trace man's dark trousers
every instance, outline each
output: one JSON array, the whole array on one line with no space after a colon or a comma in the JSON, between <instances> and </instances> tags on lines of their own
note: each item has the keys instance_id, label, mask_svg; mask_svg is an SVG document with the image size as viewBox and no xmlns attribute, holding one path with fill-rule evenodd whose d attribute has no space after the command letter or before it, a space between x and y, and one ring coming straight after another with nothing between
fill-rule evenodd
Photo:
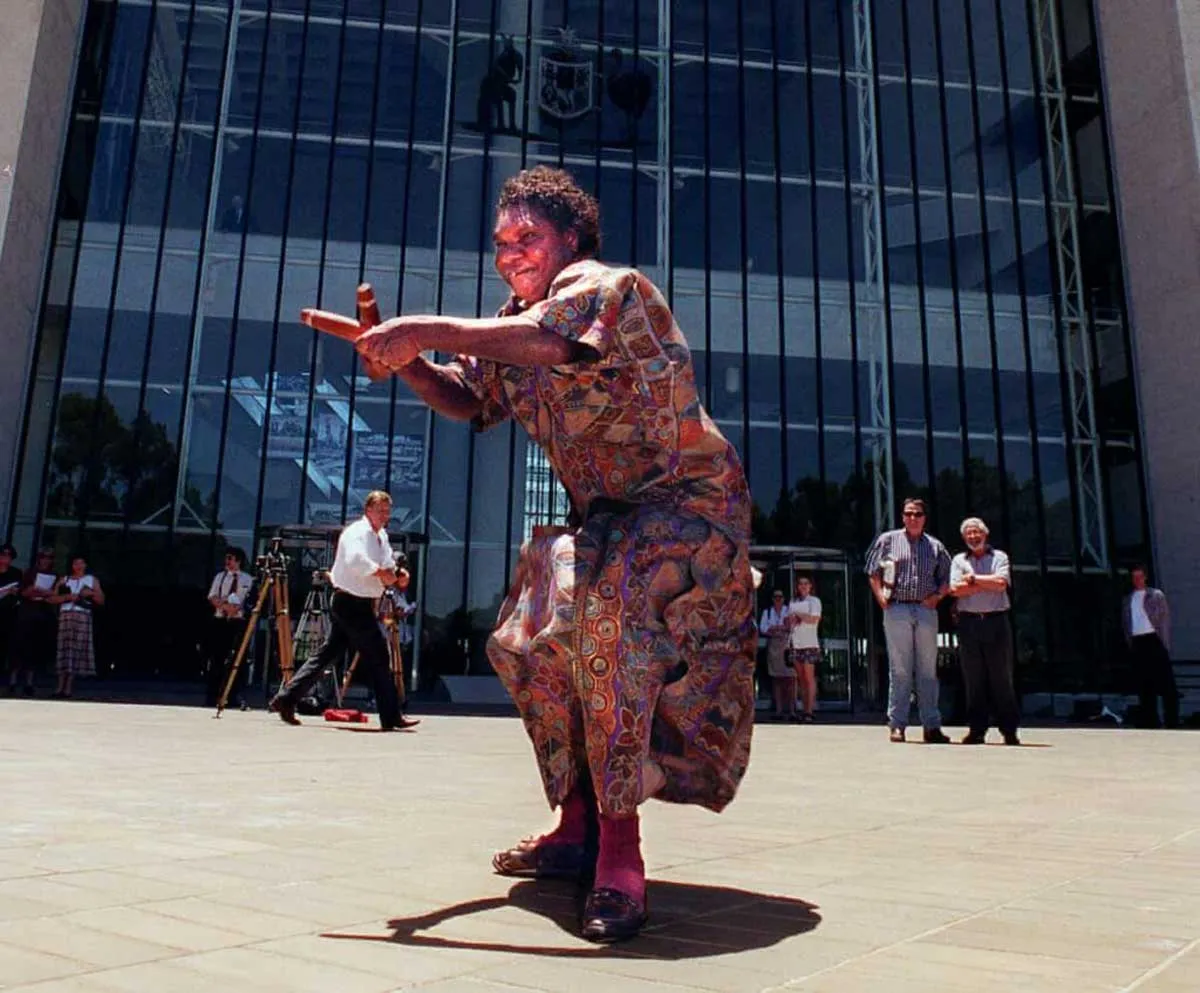
<instances>
[{"instance_id":1,"label":"man's dark trousers","mask_svg":"<svg viewBox=\"0 0 1200 993\"><path fill-rule=\"evenodd\" d=\"M1139 700L1143 727L1155 728L1159 726L1158 696L1163 697L1163 718L1167 728L1179 727L1179 706L1180 698L1175 681L1173 669L1166 647L1158 635L1153 633L1132 637L1131 649L1139 681Z\"/></svg>"},{"instance_id":2,"label":"man's dark trousers","mask_svg":"<svg viewBox=\"0 0 1200 993\"><path fill-rule=\"evenodd\" d=\"M994 714L997 728L1005 735L1015 734L1019 721L1019 711L1013 683L1012 662L1012 639L1008 611L997 611L990 613L959 612L958 624L959 656L967 698L967 715L969 730L974 734L985 734L989 726L989 711Z\"/></svg>"},{"instance_id":3,"label":"man's dark trousers","mask_svg":"<svg viewBox=\"0 0 1200 993\"><path fill-rule=\"evenodd\" d=\"M388 649L377 618L374 601L337 590L333 595L331 607L331 629L327 640L319 652L308 660L294 675L288 686L277 694L276 700L295 706L328 665L343 656L348 649L360 653L360 663L372 683L377 703L381 728L397 727L401 717L398 697L390 665Z\"/></svg>"},{"instance_id":4,"label":"man's dark trousers","mask_svg":"<svg viewBox=\"0 0 1200 993\"><path fill-rule=\"evenodd\" d=\"M207 675L206 705L215 707L228 677L230 663L244 633L246 622L244 618L214 618L210 619L208 646L209 665ZM243 695L247 683L249 667L245 662L240 668L231 690L227 704L232 704Z\"/></svg>"}]
</instances>

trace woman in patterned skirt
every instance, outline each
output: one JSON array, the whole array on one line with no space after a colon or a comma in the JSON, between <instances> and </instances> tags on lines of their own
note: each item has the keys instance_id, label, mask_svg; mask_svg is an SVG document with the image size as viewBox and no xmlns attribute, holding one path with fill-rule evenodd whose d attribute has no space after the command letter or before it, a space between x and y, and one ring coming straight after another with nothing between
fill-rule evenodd
<instances>
[{"instance_id":1,"label":"woman in patterned skirt","mask_svg":"<svg viewBox=\"0 0 1200 993\"><path fill-rule=\"evenodd\" d=\"M60 604L58 623L57 661L56 665L57 683L55 698L67 698L71 697L75 676L95 676L92 608L104 604L104 595L98 579L87 572L87 561L82 555L75 555L71 560L70 573L59 581L56 593L49 602Z\"/></svg>"},{"instance_id":2,"label":"woman in patterned skirt","mask_svg":"<svg viewBox=\"0 0 1200 993\"><path fill-rule=\"evenodd\" d=\"M749 557L750 498L740 459L699 403L688 345L659 290L638 271L599 263L599 205L563 171L538 166L507 180L500 195L494 232L497 270L513 293L496 318L401 317L364 332L356 344L372 375L392 370L436 411L485 429L512 417L542 447L570 499L572 514L565 527L539 527L525 544L488 648L488 656L518 707L532 742L548 801L561 812L557 829L495 856L494 869L508 875L592 877L581 929L590 940L610 941L635 935L645 920L645 881L639 830L639 805L650 797L720 810L732 799L747 766L754 712L753 685L755 634ZM349 319L308 311L302 318L317 328L353 333ZM458 354L452 362L436 365L419 355L425 349Z\"/></svg>"}]
</instances>

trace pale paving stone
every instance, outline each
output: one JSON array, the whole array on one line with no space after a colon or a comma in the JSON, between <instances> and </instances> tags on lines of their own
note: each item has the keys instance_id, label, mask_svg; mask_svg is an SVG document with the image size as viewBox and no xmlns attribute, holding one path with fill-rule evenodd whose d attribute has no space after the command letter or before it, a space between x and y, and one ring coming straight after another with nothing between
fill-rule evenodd
<instances>
[{"instance_id":1,"label":"pale paving stone","mask_svg":"<svg viewBox=\"0 0 1200 993\"><path fill-rule=\"evenodd\" d=\"M464 977L423 984L419 988L421 993L513 993L521 988L480 979L476 977ZM406 987L397 987L395 991L389 991L389 993L399 993L410 988Z\"/></svg>"},{"instance_id":2,"label":"pale paving stone","mask_svg":"<svg viewBox=\"0 0 1200 993\"><path fill-rule=\"evenodd\" d=\"M213 951L190 956L176 960L175 964L209 978L211 990L216 982L223 988L235 989L244 979L270 990L279 989L297 993L384 993L395 986L395 980L377 976L361 970L277 955L257 948L239 948Z\"/></svg>"},{"instance_id":3,"label":"pale paving stone","mask_svg":"<svg viewBox=\"0 0 1200 993\"><path fill-rule=\"evenodd\" d=\"M421 985L433 981L463 976L486 967L488 963L478 958L473 961L468 953L456 954L438 949L424 949L405 946L385 938L381 939L365 935L338 937L305 935L300 937L263 942L255 947L284 957L349 968L380 976L394 985Z\"/></svg>"},{"instance_id":4,"label":"pale paving stone","mask_svg":"<svg viewBox=\"0 0 1200 993\"><path fill-rule=\"evenodd\" d=\"M201 897L190 897L183 899L143 904L143 909L166 917L217 928L244 936L248 940L277 938L308 932L306 923L290 917L220 904Z\"/></svg>"},{"instance_id":5,"label":"pale paving stone","mask_svg":"<svg viewBox=\"0 0 1200 993\"><path fill-rule=\"evenodd\" d=\"M0 881L0 918L4 918L4 910L8 901L14 898L33 901L48 908L44 913L51 914L117 905L122 902L121 897L114 897L104 892L66 884L62 875L18 878Z\"/></svg>"},{"instance_id":6,"label":"pale paving stone","mask_svg":"<svg viewBox=\"0 0 1200 993\"><path fill-rule=\"evenodd\" d=\"M655 981L623 975L617 983L611 973L593 971L587 962L574 959L564 961L533 957L489 969L478 974L480 978L528 990L569 990L573 993L609 993L617 988L623 993L675 993L692 988L672 981L670 964L665 964L659 979Z\"/></svg>"},{"instance_id":7,"label":"pale paving stone","mask_svg":"<svg viewBox=\"0 0 1200 993\"><path fill-rule=\"evenodd\" d=\"M138 906L74 912L57 919L66 930L76 924L99 931L184 951L199 951L239 944L248 939L232 930L214 928L157 913Z\"/></svg>"},{"instance_id":8,"label":"pale paving stone","mask_svg":"<svg viewBox=\"0 0 1200 993\"><path fill-rule=\"evenodd\" d=\"M101 984L95 975L62 977L41 982L22 985L21 989L30 993L112 993L112 989Z\"/></svg>"},{"instance_id":9,"label":"pale paving stone","mask_svg":"<svg viewBox=\"0 0 1200 993\"><path fill-rule=\"evenodd\" d=\"M52 904L44 901L7 894L0 893L0 921L16 920L41 917L55 912L59 909Z\"/></svg>"},{"instance_id":10,"label":"pale paving stone","mask_svg":"<svg viewBox=\"0 0 1200 993\"><path fill-rule=\"evenodd\" d=\"M89 968L84 964L66 957L0 943L0 983L14 987L44 980L71 976L85 973Z\"/></svg>"},{"instance_id":11,"label":"pale paving stone","mask_svg":"<svg viewBox=\"0 0 1200 993\"><path fill-rule=\"evenodd\" d=\"M91 871L69 871L53 876L55 880L70 886L93 891L113 901L110 905L130 904L147 901L167 899L188 895L192 889L187 883L178 879L159 880L147 878L121 871L95 870Z\"/></svg>"},{"instance_id":12,"label":"pale paving stone","mask_svg":"<svg viewBox=\"0 0 1200 993\"><path fill-rule=\"evenodd\" d=\"M880 727L759 728L743 793L724 815L652 803L642 823L651 880L651 924L641 940L613 950L589 945L576 936L578 896L571 885L501 879L489 872L492 852L552 823L522 729L516 720L431 717L411 736L349 734L311 720L291 729L259 712L212 720L208 711L5 700L0 753L21 756L3 799L12 816L0 828L0 917L0 951L10 950L19 988L69 993L169 993L435 990L439 993L494 993L498 990L700 990L735 993L780 989L884 993L968 991L1196 993L1194 941L1200 938L1200 889L1191 880L1200 857L1200 799L1195 788L1195 735L1034 729L1023 737L1049 747L1014 750L890 746Z\"/></svg>"},{"instance_id":13,"label":"pale paving stone","mask_svg":"<svg viewBox=\"0 0 1200 993\"><path fill-rule=\"evenodd\" d=\"M62 917L51 917L33 920L10 922L0 925L0 943L49 954L65 955L92 968L109 968L168 958L179 954L178 948L141 940L107 931L98 930L68 921Z\"/></svg>"},{"instance_id":14,"label":"pale paving stone","mask_svg":"<svg viewBox=\"0 0 1200 993\"><path fill-rule=\"evenodd\" d=\"M1136 985L1136 993L1193 993L1200 988L1200 942L1192 944L1182 953L1162 966Z\"/></svg>"},{"instance_id":15,"label":"pale paving stone","mask_svg":"<svg viewBox=\"0 0 1200 993\"><path fill-rule=\"evenodd\" d=\"M219 980L209 973L185 967L174 960L137 965L94 973L83 978L96 984L96 989L105 993L213 993L218 990L234 993L287 993L287 986L280 984L273 984L245 973L231 979ZM29 987L29 993L39 988ZM21 993L27 993L26 988L22 988Z\"/></svg>"}]
</instances>

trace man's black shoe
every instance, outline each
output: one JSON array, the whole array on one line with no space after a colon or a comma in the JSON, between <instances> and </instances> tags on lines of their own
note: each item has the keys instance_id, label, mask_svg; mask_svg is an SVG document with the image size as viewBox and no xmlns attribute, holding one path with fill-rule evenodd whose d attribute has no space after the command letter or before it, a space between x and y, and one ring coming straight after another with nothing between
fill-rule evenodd
<instances>
[{"instance_id":1,"label":"man's black shoe","mask_svg":"<svg viewBox=\"0 0 1200 993\"><path fill-rule=\"evenodd\" d=\"M1010 746L1020 746L1021 744L1020 740L1016 732L1011 732L1003 735L1005 745Z\"/></svg>"},{"instance_id":2,"label":"man's black shoe","mask_svg":"<svg viewBox=\"0 0 1200 993\"><path fill-rule=\"evenodd\" d=\"M292 725L300 725L301 723L295 715L295 706L291 703L276 696L270 701L269 706L270 711L278 714L283 722Z\"/></svg>"},{"instance_id":3,"label":"man's black shoe","mask_svg":"<svg viewBox=\"0 0 1200 993\"><path fill-rule=\"evenodd\" d=\"M923 734L923 741L927 744L946 744L950 743L949 737L947 737L939 726L934 728L925 728Z\"/></svg>"},{"instance_id":4,"label":"man's black shoe","mask_svg":"<svg viewBox=\"0 0 1200 993\"><path fill-rule=\"evenodd\" d=\"M396 731L407 730L413 728L422 722L418 719L412 719L402 716L398 720L396 724L381 727L381 731Z\"/></svg>"},{"instance_id":5,"label":"man's black shoe","mask_svg":"<svg viewBox=\"0 0 1200 993\"><path fill-rule=\"evenodd\" d=\"M961 740L961 744L968 745L981 745L985 744L985 733L970 732Z\"/></svg>"}]
</instances>

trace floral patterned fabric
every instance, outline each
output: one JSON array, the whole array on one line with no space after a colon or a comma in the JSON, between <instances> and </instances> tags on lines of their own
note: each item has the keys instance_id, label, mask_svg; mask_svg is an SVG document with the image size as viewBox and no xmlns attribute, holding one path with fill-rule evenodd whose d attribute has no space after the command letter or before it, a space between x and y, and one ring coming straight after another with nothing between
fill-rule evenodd
<instances>
[{"instance_id":1,"label":"floral patterned fabric","mask_svg":"<svg viewBox=\"0 0 1200 993\"><path fill-rule=\"evenodd\" d=\"M632 814L641 799L643 761L659 762L667 781L657 798L721 809L732 799L748 762L753 718L753 589L748 556L750 499L739 457L699 404L689 350L660 292L640 273L587 260L570 265L555 279L546 300L524 311L546 329L593 347L599 360L552 368L525 368L459 357L463 378L484 404L476 426L482 430L513 416L542 448L569 495L577 527L538 528L522 549L515 576L488 647L489 658L515 701L530 734L549 801L555 807L573 790L580 769L588 769L603 814ZM512 299L500 313L523 312Z\"/></svg>"}]
</instances>

